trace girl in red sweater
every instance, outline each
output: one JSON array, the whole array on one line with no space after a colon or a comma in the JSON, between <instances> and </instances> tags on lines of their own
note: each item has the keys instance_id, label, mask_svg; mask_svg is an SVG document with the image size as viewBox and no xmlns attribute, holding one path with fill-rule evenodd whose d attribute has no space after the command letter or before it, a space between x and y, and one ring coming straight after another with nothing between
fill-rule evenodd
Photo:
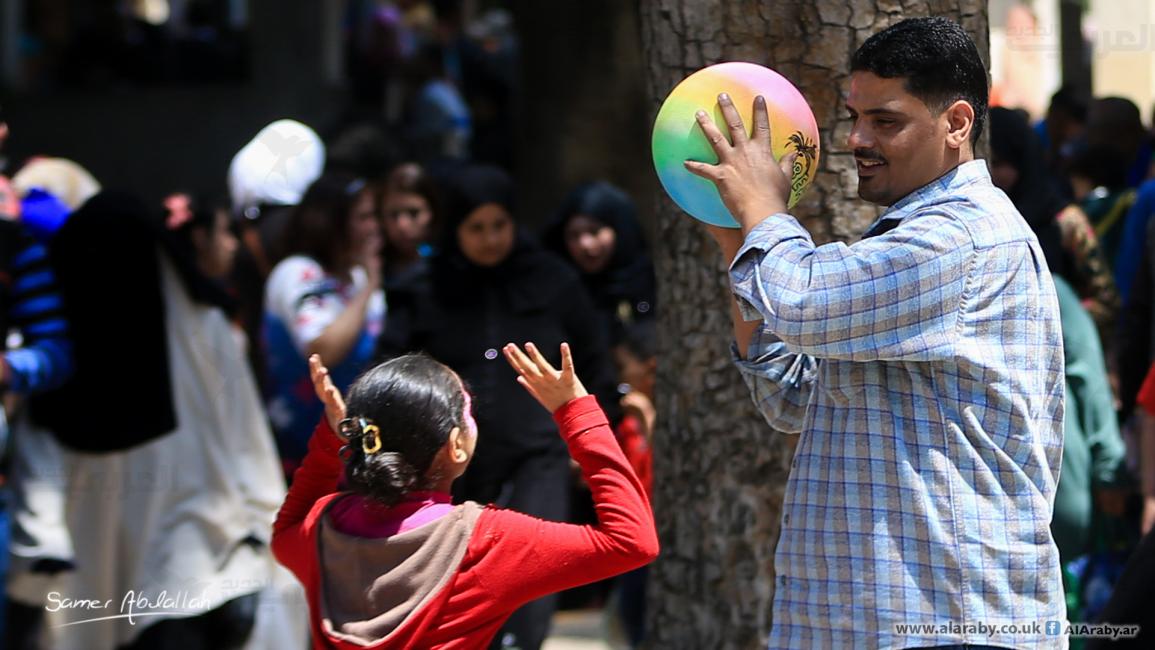
<instances>
[{"instance_id":1,"label":"girl in red sweater","mask_svg":"<svg viewBox=\"0 0 1155 650\"><path fill-rule=\"evenodd\" d=\"M645 565L657 557L658 545L648 499L620 449L602 411L575 375L568 345L561 344L562 368L556 371L531 343L523 351L511 343L503 349L520 382L554 417L574 459L579 463L593 495L599 523L593 527L547 522L515 512L469 502L454 506L450 501L450 485L467 467L477 442L468 393L454 371L424 355L406 355L381 364L361 376L349 390L347 408L316 354L309 360L314 386L326 407L326 416L312 436L306 456L274 524L272 548L277 559L297 576L307 591L314 648L391 648L436 649L485 647L511 613L525 603L548 594L603 579ZM343 474L349 491L337 491Z\"/></svg>"}]
</instances>

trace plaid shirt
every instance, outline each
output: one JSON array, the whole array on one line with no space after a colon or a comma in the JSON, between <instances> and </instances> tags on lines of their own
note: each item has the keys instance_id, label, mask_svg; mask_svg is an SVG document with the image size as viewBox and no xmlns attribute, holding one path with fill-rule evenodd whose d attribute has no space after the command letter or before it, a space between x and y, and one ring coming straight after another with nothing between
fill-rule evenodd
<instances>
[{"instance_id":1,"label":"plaid shirt","mask_svg":"<svg viewBox=\"0 0 1155 650\"><path fill-rule=\"evenodd\" d=\"M770 648L902 648L967 643L1022 648L1066 648L1065 636L1047 636L1046 620L1066 621L1058 553L1049 529L1062 451L1064 392L1064 359L1056 293L1037 240L1005 194L992 185L983 160L963 164L890 207L858 243L817 246L790 215L776 214L752 230L731 266L731 283L745 318L765 320L748 349L748 360L735 359L759 408L774 429L801 433L788 482L775 564L778 576ZM989 634L989 626L1023 625L1027 634L1005 628ZM907 624L926 626L917 631L900 629Z\"/></svg>"}]
</instances>

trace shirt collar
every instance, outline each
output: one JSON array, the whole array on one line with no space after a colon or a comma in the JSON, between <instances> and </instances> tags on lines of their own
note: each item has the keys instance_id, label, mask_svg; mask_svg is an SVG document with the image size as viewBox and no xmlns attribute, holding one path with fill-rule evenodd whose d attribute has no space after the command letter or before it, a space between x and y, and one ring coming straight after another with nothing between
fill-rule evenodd
<instances>
[{"instance_id":1,"label":"shirt collar","mask_svg":"<svg viewBox=\"0 0 1155 650\"><path fill-rule=\"evenodd\" d=\"M913 191L886 209L874 223L864 233L863 238L880 235L894 228L917 208L924 204L932 202L951 192L973 184L990 184L990 176L985 159L976 159L959 165L927 184Z\"/></svg>"}]
</instances>

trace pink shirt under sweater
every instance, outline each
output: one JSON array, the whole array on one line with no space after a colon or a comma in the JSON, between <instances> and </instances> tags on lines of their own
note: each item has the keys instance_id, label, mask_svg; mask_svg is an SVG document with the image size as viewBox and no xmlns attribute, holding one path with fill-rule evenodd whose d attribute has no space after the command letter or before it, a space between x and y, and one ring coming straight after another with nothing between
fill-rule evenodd
<instances>
[{"instance_id":1,"label":"pink shirt under sweater","mask_svg":"<svg viewBox=\"0 0 1155 650\"><path fill-rule=\"evenodd\" d=\"M374 502L361 495L350 494L336 501L331 507L328 514L333 525L340 533L367 538L384 538L408 531L439 519L453 510L450 494L430 491L410 493L400 504L389 507Z\"/></svg>"}]
</instances>

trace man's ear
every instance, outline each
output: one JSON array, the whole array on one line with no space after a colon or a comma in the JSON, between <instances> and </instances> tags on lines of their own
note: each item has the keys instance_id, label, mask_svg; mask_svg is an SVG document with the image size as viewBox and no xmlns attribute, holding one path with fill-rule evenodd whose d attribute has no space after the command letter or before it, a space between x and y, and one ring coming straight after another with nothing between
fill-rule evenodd
<instances>
[{"instance_id":1,"label":"man's ear","mask_svg":"<svg viewBox=\"0 0 1155 650\"><path fill-rule=\"evenodd\" d=\"M964 100L956 100L943 112L947 122L947 145L953 149L960 149L970 142L971 134L974 127L975 112L970 103Z\"/></svg>"}]
</instances>

